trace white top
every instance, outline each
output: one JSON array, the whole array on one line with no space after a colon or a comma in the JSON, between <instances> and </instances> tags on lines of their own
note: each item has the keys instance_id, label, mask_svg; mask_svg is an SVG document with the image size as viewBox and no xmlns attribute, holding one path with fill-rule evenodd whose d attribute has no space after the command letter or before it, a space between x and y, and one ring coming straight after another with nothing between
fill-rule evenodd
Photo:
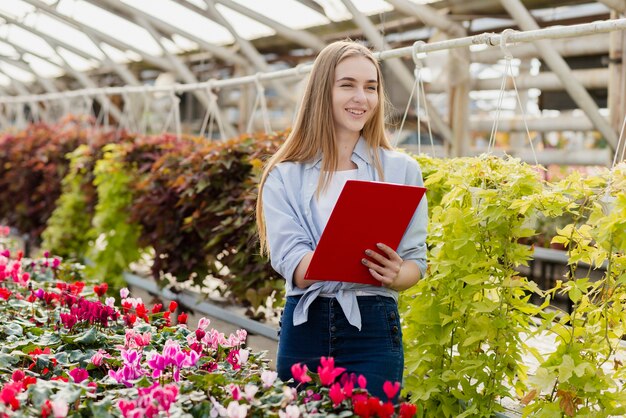
<instances>
[{"instance_id":1,"label":"white top","mask_svg":"<svg viewBox=\"0 0 626 418\"><path fill-rule=\"evenodd\" d=\"M357 169L353 169L351 170L335 171L332 176L329 184L327 188L316 200L317 208L320 221L320 226L324 229L329 219L333 209L343 188L348 180L353 180L357 179Z\"/></svg>"}]
</instances>

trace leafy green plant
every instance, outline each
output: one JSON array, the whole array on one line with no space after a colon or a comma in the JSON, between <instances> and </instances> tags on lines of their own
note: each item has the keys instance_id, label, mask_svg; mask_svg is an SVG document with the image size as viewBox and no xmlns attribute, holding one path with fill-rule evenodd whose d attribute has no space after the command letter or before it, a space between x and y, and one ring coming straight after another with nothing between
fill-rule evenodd
<instances>
[{"instance_id":1,"label":"leafy green plant","mask_svg":"<svg viewBox=\"0 0 626 418\"><path fill-rule=\"evenodd\" d=\"M626 393L623 387L625 374L618 352L623 350L622 340L626 332L624 327L626 291L624 287L626 280L626 166L622 164L606 175L583 178L575 172L555 185L548 191L567 201L562 206L574 221L558 231L552 242L562 243L567 248L569 269L565 278L549 293L552 297L558 293L566 295L572 303L571 311L544 315L544 325L555 338L555 350L542 360L523 403L528 404L524 411L526 416L540 417L559 416L602 417L626 415ZM593 280L592 271L605 264L605 272L599 280ZM581 270L578 262L585 262L589 267Z\"/></svg>"},{"instance_id":2,"label":"leafy green plant","mask_svg":"<svg viewBox=\"0 0 626 418\"><path fill-rule=\"evenodd\" d=\"M528 222L535 208L525 204L527 199L543 190L536 171L517 160L482 156L475 158L429 161L425 183L432 193L429 238L429 274L415 286L403 294L401 300L406 352L405 387L411 398L422 406L425 416L487 417L502 409L498 400L510 396L510 388L520 395L525 388L526 369L521 358L525 348L521 336L532 331L532 316L540 312L540 308L529 302L531 294L540 292L536 285L520 275L516 268L527 263L531 256L530 249L518 243L518 239L535 234Z\"/></svg>"},{"instance_id":3,"label":"leafy green plant","mask_svg":"<svg viewBox=\"0 0 626 418\"><path fill-rule=\"evenodd\" d=\"M187 313L178 314L176 326L172 324L172 314L178 309L174 301L164 308L161 304L146 306L140 298L130 297L127 288L120 292L121 302L116 305L109 289L87 276L79 265L60 263L58 258L27 259L11 256L13 252L0 246L0 393L0 416L5 417L79 417L86 416L109 417L185 417L192 416L267 417L369 416L414 418L416 407L406 403L394 405L391 401L399 389L399 383L386 382L383 389L387 400L370 396L364 388L367 382L361 377L345 374L344 369L335 367L333 358L322 358L315 374L298 364L293 370L294 381L283 382L270 369L263 353L254 352L245 347L247 333L241 329L228 336L211 327L209 319L201 318L197 324L187 324ZM5 273L15 271L20 281L7 280Z\"/></svg>"},{"instance_id":4,"label":"leafy green plant","mask_svg":"<svg viewBox=\"0 0 626 418\"><path fill-rule=\"evenodd\" d=\"M43 240L42 247L64 258L72 258L78 260L82 260L87 251L90 237L86 232L90 229L93 213L93 208L89 209L90 197L94 193L90 193L85 188L94 188L91 181L92 173L88 163L92 160L91 149L86 145L82 145L69 154L70 164L69 171L62 181L62 193L57 202L57 206L48 220L46 229L42 233Z\"/></svg>"},{"instance_id":5,"label":"leafy green plant","mask_svg":"<svg viewBox=\"0 0 626 418\"><path fill-rule=\"evenodd\" d=\"M122 144L108 144L103 149L104 153L102 159L96 162L94 173L94 184L97 188L98 200L92 222L92 229L88 232L88 236L94 236L95 240L88 253L88 257L91 263L88 268L89 274L93 276L96 280L105 281L118 289L124 287L125 283L122 274L132 262L136 261L140 258L141 250L138 245L141 229L139 225L130 221L129 210L133 197L130 184L133 179L128 166L123 162L124 152Z\"/></svg>"}]
</instances>

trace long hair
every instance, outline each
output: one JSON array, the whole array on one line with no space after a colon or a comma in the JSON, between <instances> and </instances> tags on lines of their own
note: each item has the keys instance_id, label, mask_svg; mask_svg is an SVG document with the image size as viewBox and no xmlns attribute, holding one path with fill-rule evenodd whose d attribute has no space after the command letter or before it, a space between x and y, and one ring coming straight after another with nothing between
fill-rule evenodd
<instances>
[{"instance_id":1,"label":"long hair","mask_svg":"<svg viewBox=\"0 0 626 418\"><path fill-rule=\"evenodd\" d=\"M378 148L391 149L391 145L385 134L385 106L386 100L380 66L370 50L364 46L352 41L338 41L328 45L320 52L315 61L307 83L300 107L293 129L279 149L267 162L260 181L256 209L257 225L261 249L261 254L269 254L262 204L263 187L270 171L280 162L308 162L322 154L322 165L317 192L325 189L338 165L338 156L332 106L332 92L337 64L346 58L358 56L368 58L376 68L378 85L378 105L373 111L372 117L367 121L362 130L362 134L366 141L376 169L383 180L383 173Z\"/></svg>"}]
</instances>

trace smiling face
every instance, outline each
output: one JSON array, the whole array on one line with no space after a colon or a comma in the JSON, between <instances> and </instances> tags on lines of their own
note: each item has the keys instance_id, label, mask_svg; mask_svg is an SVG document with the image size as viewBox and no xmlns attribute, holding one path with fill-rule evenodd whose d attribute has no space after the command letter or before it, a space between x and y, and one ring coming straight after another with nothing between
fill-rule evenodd
<instances>
[{"instance_id":1,"label":"smiling face","mask_svg":"<svg viewBox=\"0 0 626 418\"><path fill-rule=\"evenodd\" d=\"M372 117L378 105L378 76L376 67L370 60L363 56L353 56L344 59L337 64L332 92L332 108L335 132L338 139L344 138L353 139L357 138L368 120Z\"/></svg>"}]
</instances>

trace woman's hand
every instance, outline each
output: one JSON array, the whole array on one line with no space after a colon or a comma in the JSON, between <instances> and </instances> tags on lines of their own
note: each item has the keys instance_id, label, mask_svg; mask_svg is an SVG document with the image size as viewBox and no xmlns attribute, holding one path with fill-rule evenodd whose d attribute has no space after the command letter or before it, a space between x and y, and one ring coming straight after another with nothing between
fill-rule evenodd
<instances>
[{"instance_id":1,"label":"woman's hand","mask_svg":"<svg viewBox=\"0 0 626 418\"><path fill-rule=\"evenodd\" d=\"M382 255L375 251L368 249L364 253L372 259L363 258L362 263L368 268L371 275L385 287L396 290L404 290L415 284L419 279L421 275L418 267L416 263L411 261L404 261L391 247L379 242L376 246L385 255Z\"/></svg>"}]
</instances>

